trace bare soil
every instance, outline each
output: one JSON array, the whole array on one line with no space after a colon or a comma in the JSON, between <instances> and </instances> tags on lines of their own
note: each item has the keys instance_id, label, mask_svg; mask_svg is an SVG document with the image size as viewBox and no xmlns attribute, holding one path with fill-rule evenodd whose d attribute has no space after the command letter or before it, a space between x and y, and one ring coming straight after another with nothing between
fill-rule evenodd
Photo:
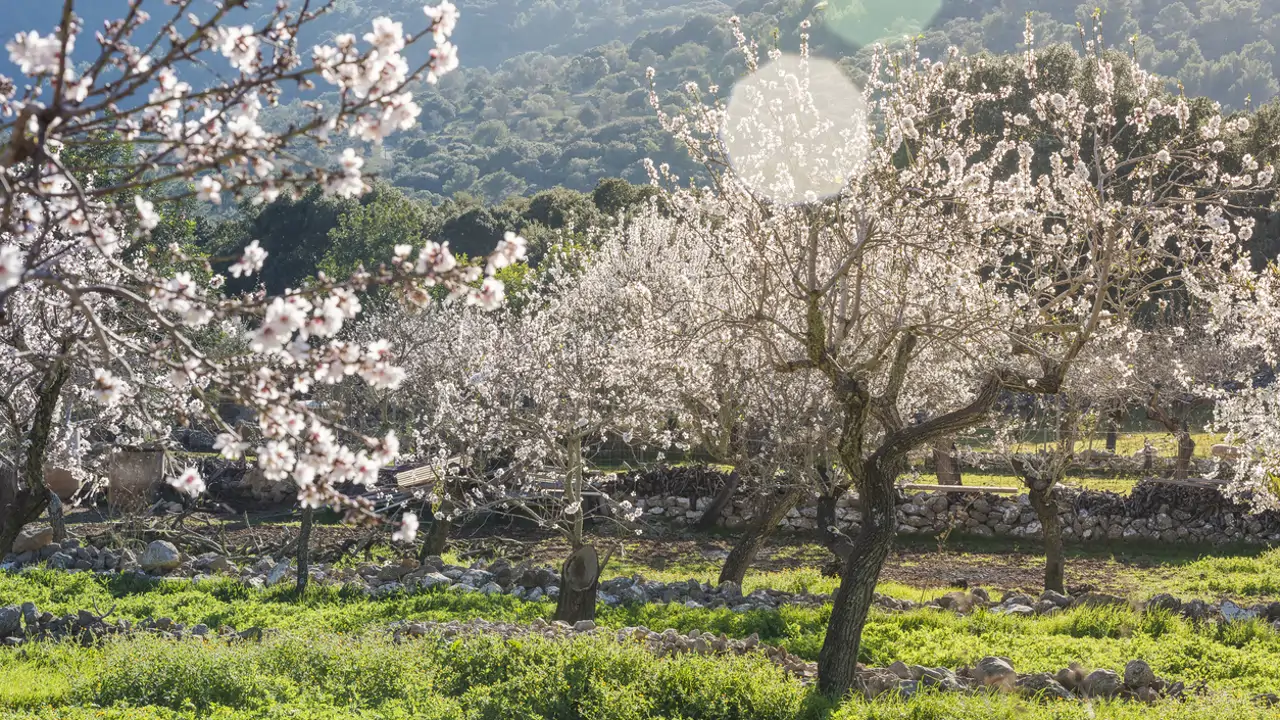
<instances>
[{"instance_id":1,"label":"bare soil","mask_svg":"<svg viewBox=\"0 0 1280 720\"><path fill-rule=\"evenodd\" d=\"M139 545L156 538L168 539L190 554L219 550L235 559L293 553L298 530L297 518L287 510L244 515L196 513L186 516L161 516L122 522L91 507L70 510L66 522L71 535L111 545ZM890 556L880 579L924 589L967 585L1036 592L1042 587L1042 557L1036 544L952 541L944 545L901 540ZM1067 586L1121 594L1134 591L1144 576L1165 576L1196 555L1194 549L1170 551L1093 547L1068 549ZM635 572L685 570L702 575L717 569L732 546L732 535L696 537L673 533L665 536L597 537L597 547ZM454 530L450 548L464 560L490 560L498 557L558 566L568 554L569 546L558 537L519 522L497 523ZM369 559L375 547L384 558L388 550L409 556L411 548L391 548L388 527L358 527L318 521L312 536L313 557L318 561L334 561L343 556ZM812 537L780 536L765 545L752 567L763 572L822 567L831 557Z\"/></svg>"}]
</instances>

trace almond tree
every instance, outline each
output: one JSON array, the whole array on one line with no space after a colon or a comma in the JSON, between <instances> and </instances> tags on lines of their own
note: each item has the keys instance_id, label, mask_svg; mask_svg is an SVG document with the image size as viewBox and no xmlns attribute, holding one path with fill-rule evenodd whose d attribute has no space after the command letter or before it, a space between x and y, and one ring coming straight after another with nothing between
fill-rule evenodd
<instances>
[{"instance_id":1,"label":"almond tree","mask_svg":"<svg viewBox=\"0 0 1280 720\"><path fill-rule=\"evenodd\" d=\"M1271 169L1239 175L1224 172L1215 158L1226 148L1220 136L1245 130L1242 122L1163 94L1160 82L1131 64L1122 75L1097 41L1084 47L1093 85L1090 95L1040 91L1029 28L1026 53L1010 77L1033 97L1030 115L1006 109L1014 87L985 87L974 71L993 61L952 55L938 63L915 53L876 54L862 96L868 110L862 123L823 113L807 72L813 61L802 48L798 71L778 62L760 67L755 47L740 39L749 67L774 89L747 97L761 112L731 113L715 99L660 121L705 168L707 182L687 184L664 167L649 167L680 227L671 242L708 245L710 262L689 272L727 275L742 301L728 305L724 323L745 326L780 371L815 371L824 376L841 409L840 464L853 480L861 502L861 525L852 537L836 545L844 567L819 661L819 688L842 696L855 682L861 631L895 532L895 482L913 449L975 425L989 415L1002 390L1053 394L1107 321L1127 324L1145 304L1191 277L1208 286L1219 282L1222 259L1233 257L1252 229L1252 220L1234 211L1233 197L1271 183ZM1116 84L1132 84L1138 102L1118 101Z\"/></svg>"},{"instance_id":2,"label":"almond tree","mask_svg":"<svg viewBox=\"0 0 1280 720\"><path fill-rule=\"evenodd\" d=\"M1040 523L1045 553L1044 589L1065 594L1065 561L1058 489L1074 462L1078 442L1095 431L1100 422L1131 397L1130 385L1140 373L1137 361L1142 332L1108 323L1099 332L1093 344L1072 365L1056 394L1032 396L1036 415L1051 435L1045 446L1034 453L1020 452L1015 448L1022 423L1013 413L996 413L992 420L997 424L997 446L1027 491L1030 503Z\"/></svg>"},{"instance_id":3,"label":"almond tree","mask_svg":"<svg viewBox=\"0 0 1280 720\"><path fill-rule=\"evenodd\" d=\"M1256 354L1235 346L1226 334L1209 330L1210 320L1202 310L1182 310L1166 308L1159 319L1152 322L1136 349L1135 363L1143 368L1143 372L1134 374L1128 382L1133 398L1144 403L1149 418L1160 424L1176 441L1177 452L1173 476L1176 480L1187 478L1196 447L1190 424L1196 411L1213 408L1215 398L1230 386L1251 377L1258 363Z\"/></svg>"},{"instance_id":4,"label":"almond tree","mask_svg":"<svg viewBox=\"0 0 1280 720\"><path fill-rule=\"evenodd\" d=\"M148 2L132 0L119 17L85 37L72 0L63 0L60 24L49 32L21 32L4 46L24 77L0 83L0 311L0 359L6 380L2 428L6 470L0 478L0 553L7 550L23 525L37 517L48 501L42 472L68 394L90 397L113 413L123 412L135 432L167 422L202 420L222 428L217 445L227 457L239 457L251 444L219 419L215 403L229 400L254 408L262 435L253 448L268 479L294 478L304 505L333 504L354 517L371 518L371 507L333 489L339 481L373 482L378 467L397 455L396 437L366 438L304 403L310 387L354 373L373 386L393 386L401 379L382 342L355 345L336 336L360 310L359 292L377 284L391 285L424 302L430 284L489 308L501 303L502 284L477 267L458 264L447 248L428 241L414 259L409 248L376 269L360 269L347 278L318 277L310 286L270 298L262 292L227 298L204 261L186 257L180 247L150 258L138 252L172 204L187 197L209 204L268 201L282 193L317 184L329 193L351 197L367 190L358 146L412 126L420 111L411 91L456 67L457 51L448 39L459 16L451 2L426 8L419 32L406 34L401 23L378 17L366 32L341 34L328 43L304 50L297 39L333 2L282 2L250 25L246 0ZM269 129L264 115L288 93L324 89L323 100L303 100L304 111L285 126ZM214 356L204 350L197 335L212 328L247 334L243 352ZM80 162L103 142L127 142L134 157L106 168ZM253 275L268 258L255 242L229 268L233 276ZM333 148L333 166L310 165L297 150L312 145ZM193 469L170 481L188 493L202 490L203 482ZM425 63L411 68L404 50L422 42L432 45ZM93 46L84 63L71 61L75 46ZM148 7L162 13L159 33L149 26ZM194 275L176 268L195 262L203 272Z\"/></svg>"},{"instance_id":5,"label":"almond tree","mask_svg":"<svg viewBox=\"0 0 1280 720\"><path fill-rule=\"evenodd\" d=\"M540 289L518 313L511 310L484 316L462 308L424 312L411 334L441 338L423 348L413 348L415 374L408 385L422 384L418 391L426 400L415 433L420 452L440 456L459 453L468 459L474 483L453 498L454 514L487 509L528 517L566 538L572 550L564 565L556 618L571 621L594 618L597 582L608 558L600 559L585 527L588 514L629 524L639 515L632 506L590 486L587 477L593 446L610 441L667 448L677 442L679 413L673 383L673 364L655 339L663 337L654 326L637 321L650 315L650 289L627 273L600 273L594 261L570 272L566 262L545 259ZM599 263L600 268L640 267L646 259L632 256Z\"/></svg>"}]
</instances>

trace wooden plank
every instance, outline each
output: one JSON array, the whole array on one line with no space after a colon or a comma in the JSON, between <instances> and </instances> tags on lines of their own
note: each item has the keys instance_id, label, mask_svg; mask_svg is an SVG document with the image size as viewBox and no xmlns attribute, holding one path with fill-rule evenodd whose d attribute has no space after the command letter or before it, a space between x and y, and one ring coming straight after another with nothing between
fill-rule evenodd
<instances>
[{"instance_id":1,"label":"wooden plank","mask_svg":"<svg viewBox=\"0 0 1280 720\"><path fill-rule=\"evenodd\" d=\"M395 477L397 487L403 488L420 486L436 482L444 478L448 467L459 462L459 458L453 457L442 462L429 464L397 473Z\"/></svg>"},{"instance_id":2,"label":"wooden plank","mask_svg":"<svg viewBox=\"0 0 1280 720\"><path fill-rule=\"evenodd\" d=\"M904 489L954 493L983 493L1006 494L1016 494L1022 492L1022 488L1016 487L984 486L971 486L937 485L912 483L899 486Z\"/></svg>"}]
</instances>

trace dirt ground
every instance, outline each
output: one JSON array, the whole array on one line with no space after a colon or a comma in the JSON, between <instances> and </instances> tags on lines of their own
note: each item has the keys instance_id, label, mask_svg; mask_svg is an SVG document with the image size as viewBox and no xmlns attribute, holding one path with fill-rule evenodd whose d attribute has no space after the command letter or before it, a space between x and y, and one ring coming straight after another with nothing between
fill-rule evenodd
<instances>
[{"instance_id":1,"label":"dirt ground","mask_svg":"<svg viewBox=\"0 0 1280 720\"><path fill-rule=\"evenodd\" d=\"M97 510L81 508L67 514L68 530L75 536L110 545L141 545L155 538L169 539L189 553L216 551L238 559L293 553L299 525L288 510L244 516L197 513L186 517L160 516L129 523L106 517ZM1042 587L1042 557L1034 543L951 541L945 544L900 539L880 579L923 589L963 585L1034 591ZM1104 547L1069 548L1067 579L1069 588L1092 589L1120 594L1134 590L1145 580L1176 573L1178 565L1197 556L1195 549L1115 548ZM617 538L606 535L596 540L601 552L611 552L618 562L614 567L617 572L687 572L701 576L716 571L732 546L732 535L696 537L670 531L664 535ZM464 562L505 557L515 562L527 560L557 566L568 553L568 546L556 536L515 522L456 529L452 536L450 551ZM391 547L387 529L355 527L319 519L313 531L312 552L315 560L331 562L343 557L357 561L396 554L411 555L412 549ZM811 537L779 536L763 548L752 568L758 571L780 571L822 567L831 556Z\"/></svg>"}]
</instances>

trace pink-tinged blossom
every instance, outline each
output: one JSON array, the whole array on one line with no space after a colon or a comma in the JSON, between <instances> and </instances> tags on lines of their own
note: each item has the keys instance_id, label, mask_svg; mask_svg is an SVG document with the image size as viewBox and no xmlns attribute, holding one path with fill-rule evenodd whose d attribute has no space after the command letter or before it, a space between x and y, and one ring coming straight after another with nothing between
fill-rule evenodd
<instances>
[{"instance_id":1,"label":"pink-tinged blossom","mask_svg":"<svg viewBox=\"0 0 1280 720\"><path fill-rule=\"evenodd\" d=\"M250 444L241 440L238 436L228 433L220 433L215 440L214 449L220 451L221 456L230 460L237 460L241 458L246 450L250 447Z\"/></svg>"},{"instance_id":2,"label":"pink-tinged blossom","mask_svg":"<svg viewBox=\"0 0 1280 720\"><path fill-rule=\"evenodd\" d=\"M497 270L527 259L527 241L521 236L511 231L507 231L488 261L486 272L491 275Z\"/></svg>"},{"instance_id":3,"label":"pink-tinged blossom","mask_svg":"<svg viewBox=\"0 0 1280 720\"><path fill-rule=\"evenodd\" d=\"M457 7L449 0L445 0L436 6L424 6L424 13L432 20L434 38L437 44L442 43L454 32L459 15Z\"/></svg>"},{"instance_id":4,"label":"pink-tinged blossom","mask_svg":"<svg viewBox=\"0 0 1280 720\"><path fill-rule=\"evenodd\" d=\"M187 468L179 475L168 480L168 484L180 492L193 497L197 497L205 491L206 487L205 482L196 468L193 466Z\"/></svg>"},{"instance_id":5,"label":"pink-tinged blossom","mask_svg":"<svg viewBox=\"0 0 1280 720\"><path fill-rule=\"evenodd\" d=\"M504 299L504 282L494 277L487 277L483 282L480 288L471 292L467 296L467 304L476 305L485 310L492 311L500 307Z\"/></svg>"},{"instance_id":6,"label":"pink-tinged blossom","mask_svg":"<svg viewBox=\"0 0 1280 720\"><path fill-rule=\"evenodd\" d=\"M217 27L212 31L214 44L222 55L230 60L233 67L245 73L252 73L257 69L259 60L258 56L260 44L260 40L251 26L246 25L237 27Z\"/></svg>"},{"instance_id":7,"label":"pink-tinged blossom","mask_svg":"<svg viewBox=\"0 0 1280 720\"><path fill-rule=\"evenodd\" d=\"M197 184L197 199L215 204L221 204L221 198L222 182L211 176L205 175Z\"/></svg>"},{"instance_id":8,"label":"pink-tinged blossom","mask_svg":"<svg viewBox=\"0 0 1280 720\"><path fill-rule=\"evenodd\" d=\"M245 247L239 260L228 268L233 277L249 276L261 270L267 257L267 251L261 248L257 240L253 240Z\"/></svg>"}]
</instances>

